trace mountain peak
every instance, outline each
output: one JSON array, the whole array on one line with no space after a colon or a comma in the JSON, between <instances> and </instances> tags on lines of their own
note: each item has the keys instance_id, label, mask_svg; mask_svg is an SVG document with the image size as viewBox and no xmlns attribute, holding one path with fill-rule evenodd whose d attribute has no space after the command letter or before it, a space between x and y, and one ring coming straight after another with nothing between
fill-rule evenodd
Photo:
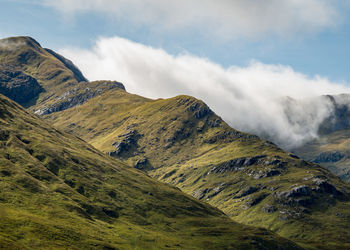
<instances>
[{"instance_id":1,"label":"mountain peak","mask_svg":"<svg viewBox=\"0 0 350 250\"><path fill-rule=\"evenodd\" d=\"M40 43L35 40L34 38L27 36L15 36L17 37L13 37L5 38L0 40L0 50L5 48L11 49L12 46L18 47L19 46L29 46L33 48L34 47L41 47Z\"/></svg>"}]
</instances>

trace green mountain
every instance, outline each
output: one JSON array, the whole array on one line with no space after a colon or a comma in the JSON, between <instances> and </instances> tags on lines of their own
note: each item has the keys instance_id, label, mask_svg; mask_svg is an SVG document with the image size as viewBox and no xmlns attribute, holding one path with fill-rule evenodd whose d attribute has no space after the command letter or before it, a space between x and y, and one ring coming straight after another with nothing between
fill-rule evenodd
<instances>
[{"instance_id":1,"label":"green mountain","mask_svg":"<svg viewBox=\"0 0 350 250\"><path fill-rule=\"evenodd\" d=\"M231 128L202 102L190 96L180 96L169 99L152 100L128 93L121 89L114 89L79 106L60 112L53 113L44 117L56 126L79 136L107 154L122 160L129 165L144 171L152 177L180 188L183 191L222 210L234 220L241 223L268 228L307 247L323 248L350 246L348 239L350 226L349 187L328 171L315 164L306 162L294 155L283 151L273 144L262 140L256 136L243 133Z\"/></svg>"},{"instance_id":2,"label":"green mountain","mask_svg":"<svg viewBox=\"0 0 350 250\"><path fill-rule=\"evenodd\" d=\"M200 202L165 184L160 183L141 172L126 165L100 152L79 138L56 129L0 94L0 248L13 249L47 249L60 248L83 249L143 249L147 248L194 249L226 249L230 248L255 249L269 248L274 249L296 249L296 245L266 230L241 225L232 221L219 210Z\"/></svg>"},{"instance_id":3,"label":"green mountain","mask_svg":"<svg viewBox=\"0 0 350 250\"><path fill-rule=\"evenodd\" d=\"M74 76L74 71L65 65L50 52L50 61L59 61L71 77L70 83L60 83L60 78L54 77L50 80L58 82L52 86L37 78L40 67L28 72L26 68L10 62L6 66L17 65L15 69L35 79L46 92L39 92L39 98L28 108L58 128L80 137L105 154L102 159L112 161L114 157L130 166L143 171L153 178L177 187L188 194L220 209L234 220L244 224L267 228L298 243L304 247L312 249L332 249L350 248L350 199L349 194L350 186L327 170L314 163L307 162L290 153L284 151L272 143L262 140L256 136L240 132L230 127L203 102L188 96L178 96L173 98L153 100L127 93L123 85L117 82L102 81L94 82L78 81ZM130 171L138 172L129 166ZM222 224L215 222L212 226ZM0 50L0 58L4 57ZM45 49L38 47L40 52Z\"/></svg>"}]
</instances>

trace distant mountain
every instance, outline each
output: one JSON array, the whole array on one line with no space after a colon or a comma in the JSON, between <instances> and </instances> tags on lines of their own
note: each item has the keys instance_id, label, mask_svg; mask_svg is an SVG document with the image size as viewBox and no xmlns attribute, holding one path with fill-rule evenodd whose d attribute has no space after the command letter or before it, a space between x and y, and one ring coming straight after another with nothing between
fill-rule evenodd
<instances>
[{"instance_id":1,"label":"distant mountain","mask_svg":"<svg viewBox=\"0 0 350 250\"><path fill-rule=\"evenodd\" d=\"M320 137L305 144L304 145L292 150L297 154L304 158L304 159L318 163L325 167L341 178L346 181L350 181L350 94L342 94L333 96L330 95L319 98L326 98L329 103L331 108L329 114L320 125L318 133L319 132Z\"/></svg>"},{"instance_id":2,"label":"distant mountain","mask_svg":"<svg viewBox=\"0 0 350 250\"><path fill-rule=\"evenodd\" d=\"M31 110L56 127L80 137L105 154L106 159L114 157L135 168L143 171L154 178L175 186L187 193L220 209L237 222L269 229L298 243L302 246L311 249L350 248L350 185L343 182L337 177L317 164L304 161L293 154L284 151L275 145L256 136L240 132L230 127L203 102L189 96L178 96L173 98L153 100L126 92L124 86L117 82L102 81L96 82L78 82L71 70L61 63L76 81L64 84L58 83L51 87L49 83L37 81L46 91L41 93L35 103L27 107ZM30 73L25 66L16 69L36 79L34 70ZM10 62L7 67L12 66Z\"/></svg>"}]
</instances>

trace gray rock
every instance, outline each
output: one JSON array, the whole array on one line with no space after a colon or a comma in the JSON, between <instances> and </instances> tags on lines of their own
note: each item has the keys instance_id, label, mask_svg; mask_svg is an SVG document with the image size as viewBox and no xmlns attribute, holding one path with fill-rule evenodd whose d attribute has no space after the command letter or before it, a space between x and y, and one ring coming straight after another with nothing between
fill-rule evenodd
<instances>
[{"instance_id":1,"label":"gray rock","mask_svg":"<svg viewBox=\"0 0 350 250\"><path fill-rule=\"evenodd\" d=\"M23 72L7 66L0 66L0 93L4 95L18 103L22 105L26 105L33 101L37 99L40 93L44 91L40 84L38 83L36 79L28 75Z\"/></svg>"},{"instance_id":2,"label":"gray rock","mask_svg":"<svg viewBox=\"0 0 350 250\"><path fill-rule=\"evenodd\" d=\"M136 131L138 130L130 130L125 133L116 137L117 141L113 142L112 144L116 149L115 151L109 152L109 155L114 157L117 156L121 156L123 153L135 151L138 148L137 141L143 136Z\"/></svg>"},{"instance_id":3,"label":"gray rock","mask_svg":"<svg viewBox=\"0 0 350 250\"><path fill-rule=\"evenodd\" d=\"M311 194L311 188L305 185L301 185L303 186L298 186L291 189L292 190L284 191L277 193L277 197L280 198L291 198L303 196L307 196Z\"/></svg>"},{"instance_id":4,"label":"gray rock","mask_svg":"<svg viewBox=\"0 0 350 250\"><path fill-rule=\"evenodd\" d=\"M199 200L204 198L207 193L209 193L210 189L206 188L207 189L199 189L193 192L192 195L195 198L199 199Z\"/></svg>"},{"instance_id":5,"label":"gray rock","mask_svg":"<svg viewBox=\"0 0 350 250\"><path fill-rule=\"evenodd\" d=\"M275 206L267 204L267 206L266 204L263 208L262 206L262 211L265 213L272 213L278 210L277 209Z\"/></svg>"},{"instance_id":6,"label":"gray rock","mask_svg":"<svg viewBox=\"0 0 350 250\"><path fill-rule=\"evenodd\" d=\"M116 88L120 88L125 90L124 85L121 83L113 81L107 81L99 83L99 84L104 86L104 92L100 89L96 89L94 90L89 88L85 88L83 92L77 93L77 89L70 91L65 92L65 93L57 98L57 102L44 108L40 110L36 110L35 113L39 115L45 115L65 110L73 107L78 106L83 104L89 100L98 96L99 96L106 91ZM88 84L83 82L79 84L81 85Z\"/></svg>"},{"instance_id":7,"label":"gray rock","mask_svg":"<svg viewBox=\"0 0 350 250\"><path fill-rule=\"evenodd\" d=\"M318 155L313 161L313 162L318 163L332 163L337 162L344 158L345 156L345 155L337 151L333 152L323 152Z\"/></svg>"},{"instance_id":8,"label":"gray rock","mask_svg":"<svg viewBox=\"0 0 350 250\"><path fill-rule=\"evenodd\" d=\"M324 193L331 194L337 197L341 196L344 194L338 190L331 184L326 180L324 179L316 178L312 180L316 185L316 186L314 189L313 187L313 191L320 193Z\"/></svg>"},{"instance_id":9,"label":"gray rock","mask_svg":"<svg viewBox=\"0 0 350 250\"><path fill-rule=\"evenodd\" d=\"M222 163L216 166L209 171L208 174L217 173L223 173L231 171L240 171L250 166L255 164L259 164L263 162L262 159L266 157L266 155L258 155L260 156L248 157L243 157L234 159L227 162Z\"/></svg>"}]
</instances>

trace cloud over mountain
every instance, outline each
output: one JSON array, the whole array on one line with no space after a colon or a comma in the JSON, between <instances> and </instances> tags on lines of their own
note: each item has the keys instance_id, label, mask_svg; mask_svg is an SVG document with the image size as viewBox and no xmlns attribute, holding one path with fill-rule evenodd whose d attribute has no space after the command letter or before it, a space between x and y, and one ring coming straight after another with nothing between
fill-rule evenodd
<instances>
[{"instance_id":1,"label":"cloud over mountain","mask_svg":"<svg viewBox=\"0 0 350 250\"><path fill-rule=\"evenodd\" d=\"M310 0L306 1L298 0L269 0L265 1L255 0L222 0L218 1L204 0L186 0L169 1L147 0L77 0L73 1L69 0L42 0L45 5L51 7L55 8L66 14L71 14L86 12L102 12L112 17L118 22L122 20L127 20L127 23L141 26L145 26L156 31L193 30L208 37L214 37L224 39L234 39L238 37L257 37L270 34L281 36L299 36L304 33L315 32L332 27L337 24L338 14L334 2L326 0Z\"/></svg>"},{"instance_id":2,"label":"cloud over mountain","mask_svg":"<svg viewBox=\"0 0 350 250\"><path fill-rule=\"evenodd\" d=\"M62 49L60 53L73 60L82 70L90 80L105 79L118 80L124 82L128 91L153 98L166 97L182 94L192 95L205 101L210 107L227 121L231 126L240 130L257 134L266 138L274 138L275 142L286 148L291 148L317 136L318 125L332 112L332 107L326 98L315 101L302 100L305 98L314 97L326 94L334 94L350 92L350 88L340 83L335 83L319 76L309 77L294 71L291 67L280 65L267 65L259 62L253 61L246 67L233 66L225 68L207 59L198 57L188 54L170 55L164 50L150 47L118 37L111 38L100 38L92 50L73 48ZM295 99L300 101L295 103Z\"/></svg>"}]
</instances>

